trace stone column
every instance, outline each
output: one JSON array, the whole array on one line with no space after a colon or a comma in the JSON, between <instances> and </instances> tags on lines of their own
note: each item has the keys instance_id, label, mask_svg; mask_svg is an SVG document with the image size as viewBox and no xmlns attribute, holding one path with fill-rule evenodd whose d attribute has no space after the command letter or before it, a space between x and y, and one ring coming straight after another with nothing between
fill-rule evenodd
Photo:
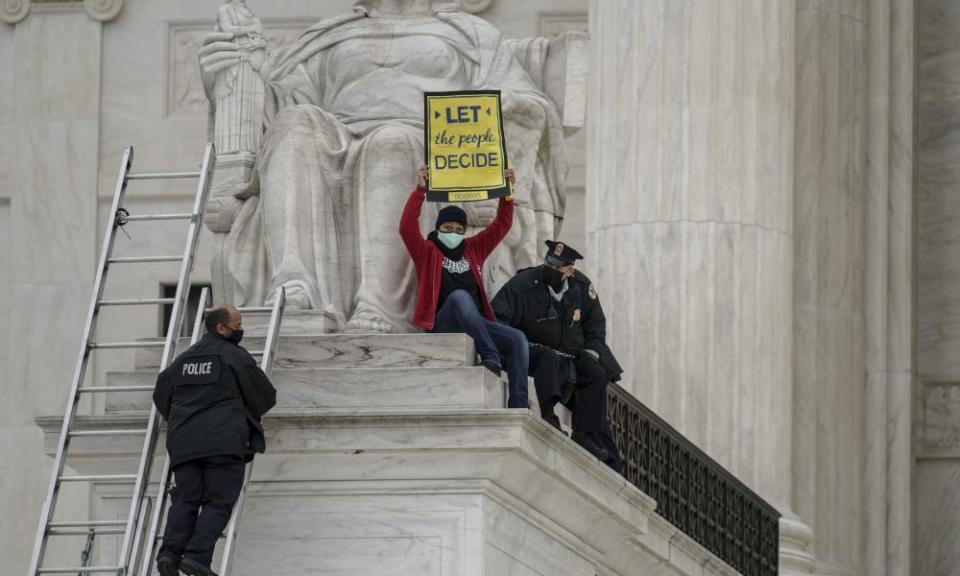
<instances>
[{"instance_id":1,"label":"stone column","mask_svg":"<svg viewBox=\"0 0 960 576\"><path fill-rule=\"evenodd\" d=\"M913 444L912 429L914 370L914 263L915 133L914 126L915 94L915 0L890 0L890 69L889 162L888 279L887 370L888 446L887 469L888 486L887 503L887 563L886 576L908 576L911 572Z\"/></svg>"},{"instance_id":2,"label":"stone column","mask_svg":"<svg viewBox=\"0 0 960 576\"><path fill-rule=\"evenodd\" d=\"M915 44L914 20L915 0L879 0L870 4L868 53L870 58L867 135L868 195L866 261L866 320L867 332L866 445L867 567L869 575L904 576L910 574L913 458L912 440L914 328L914 279L913 234L915 175L914 92Z\"/></svg>"},{"instance_id":3,"label":"stone column","mask_svg":"<svg viewBox=\"0 0 960 576\"><path fill-rule=\"evenodd\" d=\"M797 0L797 94L794 211L793 483L792 506L799 518L813 528L815 544L807 555L819 565L852 572L862 568L862 497L865 328L863 310L864 271L864 201L866 64L865 59L866 23L864 0L839 0L827 3L816 0Z\"/></svg>"},{"instance_id":4,"label":"stone column","mask_svg":"<svg viewBox=\"0 0 960 576\"><path fill-rule=\"evenodd\" d=\"M591 265L608 320L609 340L626 367L625 386L746 483L785 512L790 508L792 398L791 393L792 317L795 6L794 1L732 0L721 2L683 0L595 0L591 2L592 82L590 98L587 230Z\"/></svg>"},{"instance_id":5,"label":"stone column","mask_svg":"<svg viewBox=\"0 0 960 576\"><path fill-rule=\"evenodd\" d=\"M912 575L933 576L957 571L960 559L956 536L960 528L960 492L957 487L960 476L960 326L960 207L957 194L960 184L960 72L956 64L960 51L956 38L960 19L960 3L953 0L917 0L917 33L917 117L916 270L916 375L915 444L913 525L916 531L912 541Z\"/></svg>"},{"instance_id":6,"label":"stone column","mask_svg":"<svg viewBox=\"0 0 960 576\"><path fill-rule=\"evenodd\" d=\"M886 572L887 466L887 301L888 247L889 83L890 46L889 42L890 0L876 0L870 4L868 15L868 53L867 192L865 283L866 368L867 374L865 393L865 459L864 484L866 569L869 576L883 576Z\"/></svg>"},{"instance_id":7,"label":"stone column","mask_svg":"<svg viewBox=\"0 0 960 576\"><path fill-rule=\"evenodd\" d=\"M9 358L17 359L6 367L8 380L0 407L0 454L4 455L4 479L0 507L4 521L0 523L0 555L9 567L28 565L40 508L49 479L51 460L43 454L42 435L34 423L35 415L57 413L63 409L73 370L95 270L97 231L98 152L100 124L101 20L116 16L121 1L34 3L24 0L0 0L0 20L16 25L14 32L13 119L3 137L12 139L10 218L11 255L9 273L11 314L3 329L9 330ZM50 547L49 562L76 563L79 554L76 547ZM60 511L68 514L83 507L86 495L67 492Z\"/></svg>"}]
</instances>

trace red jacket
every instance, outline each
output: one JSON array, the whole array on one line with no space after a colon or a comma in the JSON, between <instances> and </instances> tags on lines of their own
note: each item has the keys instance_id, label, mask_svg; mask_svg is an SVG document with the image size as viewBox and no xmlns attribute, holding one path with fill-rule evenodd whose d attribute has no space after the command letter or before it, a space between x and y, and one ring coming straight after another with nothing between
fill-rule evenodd
<instances>
[{"instance_id":1,"label":"red jacket","mask_svg":"<svg viewBox=\"0 0 960 576\"><path fill-rule=\"evenodd\" d=\"M442 279L443 254L433 242L423 237L419 225L419 219L427 190L418 186L411 194L404 208L400 221L399 232L414 263L418 284L418 294L412 323L425 330L433 329ZM465 239L464 257L471 263L473 275L478 286L485 316L491 320L497 320L487 297L482 279L482 270L487 257L508 233L513 221L514 202L505 198L500 198L496 219L477 234Z\"/></svg>"}]
</instances>

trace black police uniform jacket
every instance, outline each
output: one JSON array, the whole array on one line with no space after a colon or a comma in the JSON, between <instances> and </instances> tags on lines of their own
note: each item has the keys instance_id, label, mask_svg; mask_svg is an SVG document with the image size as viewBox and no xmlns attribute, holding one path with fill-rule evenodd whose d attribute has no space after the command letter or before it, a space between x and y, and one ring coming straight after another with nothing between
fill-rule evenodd
<instances>
[{"instance_id":1,"label":"black police uniform jacket","mask_svg":"<svg viewBox=\"0 0 960 576\"><path fill-rule=\"evenodd\" d=\"M497 319L524 332L530 343L544 345L564 353L579 356L583 350L592 350L599 354L599 361L613 382L619 381L623 371L606 342L605 316L594 288L588 277L577 270L568 280L568 288L559 303L554 299L543 279L542 265L522 270L504 285L495 297L492 303Z\"/></svg>"},{"instance_id":2,"label":"black police uniform jacket","mask_svg":"<svg viewBox=\"0 0 960 576\"><path fill-rule=\"evenodd\" d=\"M265 449L265 438L260 418L276 404L276 391L264 373L246 350L215 333L207 333L202 339L179 356L158 377L153 399L160 414L168 421L167 448L173 466L192 460L213 456L236 455L251 461L254 453L262 453Z\"/></svg>"}]
</instances>

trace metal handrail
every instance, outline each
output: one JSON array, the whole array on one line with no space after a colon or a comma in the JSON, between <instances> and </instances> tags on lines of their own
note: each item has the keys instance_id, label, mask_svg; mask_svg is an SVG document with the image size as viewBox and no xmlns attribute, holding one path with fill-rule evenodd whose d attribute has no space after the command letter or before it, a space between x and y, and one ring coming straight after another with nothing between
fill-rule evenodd
<instances>
[{"instance_id":1,"label":"metal handrail","mask_svg":"<svg viewBox=\"0 0 960 576\"><path fill-rule=\"evenodd\" d=\"M624 475L628 481L657 501L656 513L709 550L744 576L776 576L778 572L779 512L636 398L617 384L609 384L607 397L609 417L624 463Z\"/></svg>"}]
</instances>

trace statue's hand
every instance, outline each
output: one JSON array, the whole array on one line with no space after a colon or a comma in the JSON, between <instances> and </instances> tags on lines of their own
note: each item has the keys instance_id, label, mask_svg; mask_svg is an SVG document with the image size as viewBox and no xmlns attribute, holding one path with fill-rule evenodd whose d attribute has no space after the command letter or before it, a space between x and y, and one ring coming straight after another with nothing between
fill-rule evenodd
<instances>
[{"instance_id":1,"label":"statue's hand","mask_svg":"<svg viewBox=\"0 0 960 576\"><path fill-rule=\"evenodd\" d=\"M207 95L212 95L215 78L217 73L240 62L241 52L238 46L233 40L233 33L215 32L207 36L199 52L199 60L201 76Z\"/></svg>"},{"instance_id":2,"label":"statue's hand","mask_svg":"<svg viewBox=\"0 0 960 576\"><path fill-rule=\"evenodd\" d=\"M211 231L217 233L228 233L231 229L232 225L244 203L244 201L231 196L212 197L208 201L204 216L204 222Z\"/></svg>"},{"instance_id":3,"label":"statue's hand","mask_svg":"<svg viewBox=\"0 0 960 576\"><path fill-rule=\"evenodd\" d=\"M546 115L542 107L536 99L527 97L510 92L504 91L501 96L501 102L502 112L504 119L515 122L523 127L540 130L545 126Z\"/></svg>"}]
</instances>

